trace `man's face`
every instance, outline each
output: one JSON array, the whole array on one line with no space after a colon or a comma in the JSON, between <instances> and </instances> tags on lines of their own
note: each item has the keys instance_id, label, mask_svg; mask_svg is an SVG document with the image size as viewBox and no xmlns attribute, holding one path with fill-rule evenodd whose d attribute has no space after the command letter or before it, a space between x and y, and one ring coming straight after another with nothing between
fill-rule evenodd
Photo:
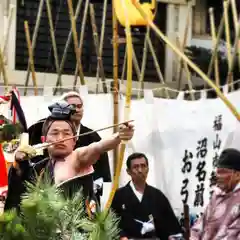
<instances>
[{"instance_id":1,"label":"man's face","mask_svg":"<svg viewBox=\"0 0 240 240\"><path fill-rule=\"evenodd\" d=\"M83 104L82 100L78 97L69 97L67 100L68 104L70 104L74 105L74 106L76 109L76 113L72 115L71 120L75 122L75 121L79 121L80 122L83 116Z\"/></svg>"},{"instance_id":2,"label":"man's face","mask_svg":"<svg viewBox=\"0 0 240 240\"><path fill-rule=\"evenodd\" d=\"M222 190L226 192L228 192L232 191L235 187L240 181L240 172L237 172L233 170L224 168L217 168L216 174L217 180L217 186Z\"/></svg>"},{"instance_id":3,"label":"man's face","mask_svg":"<svg viewBox=\"0 0 240 240\"><path fill-rule=\"evenodd\" d=\"M73 136L73 132L70 126L67 122L63 121L54 121L51 126L47 134L46 138L46 142L50 143L53 142L67 138ZM75 139L70 139L53 145L48 148L48 151L51 156L57 158L64 158L68 156L73 150L75 145Z\"/></svg>"},{"instance_id":4,"label":"man's face","mask_svg":"<svg viewBox=\"0 0 240 240\"><path fill-rule=\"evenodd\" d=\"M133 182L137 182L141 183L146 182L147 177L149 169L148 166L147 161L143 157L141 158L137 158L132 160L131 163L130 169L127 169L128 174L130 175L133 181Z\"/></svg>"}]
</instances>

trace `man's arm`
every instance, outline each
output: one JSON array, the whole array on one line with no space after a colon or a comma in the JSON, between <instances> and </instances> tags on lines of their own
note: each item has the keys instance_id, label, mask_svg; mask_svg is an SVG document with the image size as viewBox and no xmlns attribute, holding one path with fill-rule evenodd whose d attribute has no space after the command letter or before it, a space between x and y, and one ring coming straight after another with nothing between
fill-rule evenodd
<instances>
[{"instance_id":1,"label":"man's arm","mask_svg":"<svg viewBox=\"0 0 240 240\"><path fill-rule=\"evenodd\" d=\"M77 152L77 162L81 168L84 167L91 165L93 165L99 158L102 153L109 151L115 148L121 143L121 138L120 140L119 134L114 134L108 139L93 143L86 147L77 148L75 151Z\"/></svg>"}]
</instances>

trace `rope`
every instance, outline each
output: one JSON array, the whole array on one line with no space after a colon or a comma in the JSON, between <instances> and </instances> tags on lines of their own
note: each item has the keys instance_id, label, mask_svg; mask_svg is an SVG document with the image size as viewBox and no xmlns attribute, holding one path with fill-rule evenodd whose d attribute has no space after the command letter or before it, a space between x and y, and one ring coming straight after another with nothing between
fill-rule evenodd
<instances>
[{"instance_id":1,"label":"rope","mask_svg":"<svg viewBox=\"0 0 240 240\"><path fill-rule=\"evenodd\" d=\"M161 86L163 87L149 89L133 88L131 89L134 91L139 91L144 92L144 90L151 90L154 92L160 91L162 90L166 90L166 89L173 92L181 93L185 93L187 94L192 92L193 93L199 93L203 91L207 92L210 91L214 90L213 88L198 90L192 89L194 90L179 90L172 88L164 86ZM227 84L228 85L223 85L219 87L221 88L228 86L229 87L235 84L240 83L240 79L239 79L235 81ZM95 82L93 83L87 84L88 88L90 86L95 86L99 84L101 84L101 82ZM56 86L54 85L50 86L43 86L38 88L42 88L45 89L48 88L53 88ZM65 88L67 88L72 89L72 85L66 85L62 87ZM110 83L114 82L114 80L106 80L106 83ZM17 86L18 89L23 89L26 87L22 86ZM120 83L120 81L119 79L119 83L121 87L125 87L126 89L125 85ZM32 89L33 87L34 86L29 86L26 88ZM122 88L120 88L119 92L122 93ZM115 92L115 90L111 90L113 91L108 91L111 92ZM5 86L1 86L0 88L3 87ZM80 84L79 87L81 86ZM15 84L14 86L16 86Z\"/></svg>"}]
</instances>

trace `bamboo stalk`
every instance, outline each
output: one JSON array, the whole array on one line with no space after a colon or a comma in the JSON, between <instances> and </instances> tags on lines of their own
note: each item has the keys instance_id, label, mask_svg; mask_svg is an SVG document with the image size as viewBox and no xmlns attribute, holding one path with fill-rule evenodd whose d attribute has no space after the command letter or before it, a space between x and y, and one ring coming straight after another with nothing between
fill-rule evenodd
<instances>
[{"instance_id":1,"label":"bamboo stalk","mask_svg":"<svg viewBox=\"0 0 240 240\"><path fill-rule=\"evenodd\" d=\"M38 34L40 24L41 20L41 18L43 10L44 0L41 0L39 4L37 16L36 23L34 29L34 31L32 39L32 49L33 53L34 53L36 42ZM28 64L27 73L25 81L24 96L26 96L27 95L29 79L30 75L31 65L30 60L29 58Z\"/></svg>"},{"instance_id":2,"label":"bamboo stalk","mask_svg":"<svg viewBox=\"0 0 240 240\"><path fill-rule=\"evenodd\" d=\"M81 26L80 39L78 48L79 50L79 54L78 52L80 59L79 57L79 61L82 56L82 52L84 36L85 29L87 17L88 10L89 4L89 0L87 0L85 1L85 5L83 19ZM74 90L75 88L77 83L77 79L79 70L79 64L77 61L76 70L75 68L74 85ZM75 49L78 45L76 41L76 45ZM74 35L77 37L77 34ZM81 67L82 69L82 64Z\"/></svg>"},{"instance_id":3,"label":"bamboo stalk","mask_svg":"<svg viewBox=\"0 0 240 240\"><path fill-rule=\"evenodd\" d=\"M135 53L134 46L132 50L133 56L133 64L137 77L139 83L140 81L141 71L140 70L138 61L136 55L136 51Z\"/></svg>"},{"instance_id":4,"label":"bamboo stalk","mask_svg":"<svg viewBox=\"0 0 240 240\"><path fill-rule=\"evenodd\" d=\"M222 33L223 35L224 28L224 24L225 20L224 19L224 15L223 15L221 20L217 36L216 43L214 47L213 52L209 65L207 75L209 77L211 76L215 60L216 57L218 53L218 46L221 39ZM230 0L227 1L227 6L229 6ZM206 85L206 82L205 83Z\"/></svg>"},{"instance_id":5,"label":"bamboo stalk","mask_svg":"<svg viewBox=\"0 0 240 240\"><path fill-rule=\"evenodd\" d=\"M188 13L187 15L185 28L184 33L183 41L181 45L180 46L180 50L181 48L183 52L185 47L186 46L188 34L189 33L190 17L191 8L191 3L189 3L188 6ZM181 89L182 77L182 73L184 65L183 61L180 59L178 66L177 78L178 88L180 91ZM180 38L179 41L180 43Z\"/></svg>"},{"instance_id":6,"label":"bamboo stalk","mask_svg":"<svg viewBox=\"0 0 240 240\"><path fill-rule=\"evenodd\" d=\"M148 25L147 28L147 29L144 42L143 53L141 69L139 84L139 86L138 99L139 99L143 96L144 84L144 79L146 66L147 60L148 48L148 44L147 40L149 36L150 32L150 29Z\"/></svg>"},{"instance_id":7,"label":"bamboo stalk","mask_svg":"<svg viewBox=\"0 0 240 240\"><path fill-rule=\"evenodd\" d=\"M122 69L121 80L121 84L124 84L125 73L126 71L127 57L127 48L125 49L124 60Z\"/></svg>"},{"instance_id":8,"label":"bamboo stalk","mask_svg":"<svg viewBox=\"0 0 240 240\"><path fill-rule=\"evenodd\" d=\"M4 58L1 48L0 49L0 69L3 75L3 78L5 91L7 94L9 86L8 87L9 82L8 84L8 78L4 62Z\"/></svg>"},{"instance_id":9,"label":"bamboo stalk","mask_svg":"<svg viewBox=\"0 0 240 240\"><path fill-rule=\"evenodd\" d=\"M114 4L112 2L112 25L113 39L112 44L113 42L113 78L114 82L113 101L113 105L114 109L113 120L114 124L117 124L119 121L119 96L118 91L119 93L118 73L118 26L117 18L116 13L114 8ZM119 148L115 148L113 152L114 176L115 176L117 169L118 162L119 156ZM117 132L117 128L116 127L113 130L115 134Z\"/></svg>"},{"instance_id":10,"label":"bamboo stalk","mask_svg":"<svg viewBox=\"0 0 240 240\"><path fill-rule=\"evenodd\" d=\"M64 67L68 51L72 38L72 27L69 32L67 41L65 45L64 51L62 57L62 59L60 65L60 72L59 72L56 84L54 91L54 93L52 94L56 95L58 86L59 86L60 82L61 75ZM78 0L77 9L76 7L75 15L75 19L77 19L79 15L81 8L82 0Z\"/></svg>"},{"instance_id":11,"label":"bamboo stalk","mask_svg":"<svg viewBox=\"0 0 240 240\"><path fill-rule=\"evenodd\" d=\"M28 22L26 21L24 21L24 25L26 38L28 50L29 57L30 63L30 68L32 73L32 77L34 89L34 93L36 97L38 94L38 90L36 76L34 64L34 59L33 55L32 44L31 42L29 29Z\"/></svg>"},{"instance_id":12,"label":"bamboo stalk","mask_svg":"<svg viewBox=\"0 0 240 240\"><path fill-rule=\"evenodd\" d=\"M184 60L183 62L183 66L186 73L188 85L190 93L191 99L191 100L195 100L195 97L193 91L193 87L191 79L191 74L189 69L188 66ZM179 48L180 49L183 51L184 51L182 47L183 47L183 44L181 44L179 35L177 38L177 45Z\"/></svg>"},{"instance_id":13,"label":"bamboo stalk","mask_svg":"<svg viewBox=\"0 0 240 240\"><path fill-rule=\"evenodd\" d=\"M99 39L97 29L95 15L94 7L93 4L90 4L90 15L92 27L93 33L94 42L96 53L97 58L100 69L102 80L103 89L104 93L106 93L108 92L108 88L107 88L105 76L103 64L102 57L101 59L99 48Z\"/></svg>"},{"instance_id":14,"label":"bamboo stalk","mask_svg":"<svg viewBox=\"0 0 240 240\"><path fill-rule=\"evenodd\" d=\"M148 17L142 9L141 6L137 0L132 0L135 6L143 17L147 20L149 25L162 40L179 56L185 61L186 61L189 66L197 73L202 77L204 81L206 81L209 86L214 89L219 97L226 105L233 114L237 119L238 120L240 120L240 116L237 110L233 105L228 99L220 90L208 76L200 69L183 53L164 35L161 31Z\"/></svg>"},{"instance_id":15,"label":"bamboo stalk","mask_svg":"<svg viewBox=\"0 0 240 240\"><path fill-rule=\"evenodd\" d=\"M131 99L132 91L132 65L133 61L132 56L132 39L129 21L127 10L125 3L123 0L121 0L125 12L126 20L126 28L125 28L127 43L127 51L128 55L127 64L127 86L125 102L125 111L124 116L125 120L129 118L130 112ZM126 143L122 143L120 149L120 154L118 162L113 183L112 191L111 192L105 207L108 211L110 207L114 196L119 184L119 178L121 171L123 163L125 149L126 147Z\"/></svg>"},{"instance_id":16,"label":"bamboo stalk","mask_svg":"<svg viewBox=\"0 0 240 240\"><path fill-rule=\"evenodd\" d=\"M209 10L210 20L211 32L213 43L214 46L216 43L216 34L215 19L214 12L213 8L210 8ZM217 88L218 87L220 87L220 83L219 68L218 56L216 56L214 64L215 76L215 80Z\"/></svg>"},{"instance_id":17,"label":"bamboo stalk","mask_svg":"<svg viewBox=\"0 0 240 240\"><path fill-rule=\"evenodd\" d=\"M232 11L233 15L233 19L235 31L235 34L237 34L238 22L238 15L237 11L236 2L235 0L231 0ZM239 38L238 53L238 58L239 70L240 72L240 40Z\"/></svg>"},{"instance_id":18,"label":"bamboo stalk","mask_svg":"<svg viewBox=\"0 0 240 240\"><path fill-rule=\"evenodd\" d=\"M224 12L225 26L225 32L226 40L227 50L228 62L228 66L232 65L231 64L231 41L230 37L229 20L228 9L228 5L227 5L228 3L224 0L223 5Z\"/></svg>"},{"instance_id":19,"label":"bamboo stalk","mask_svg":"<svg viewBox=\"0 0 240 240\"><path fill-rule=\"evenodd\" d=\"M229 67L228 73L227 80L226 82L230 82L233 76L232 77L236 61L235 60L236 57L238 52L238 48L240 35L240 17L239 19L237 31L235 38L232 56L232 58L230 62L232 64Z\"/></svg>"},{"instance_id":20,"label":"bamboo stalk","mask_svg":"<svg viewBox=\"0 0 240 240\"><path fill-rule=\"evenodd\" d=\"M69 13L70 17L72 30L73 36L74 46L76 57L77 65L77 69L80 79L80 81L81 85L85 85L85 81L83 71L82 69L81 58L80 48L78 46L78 40L76 24L76 20L74 16L72 1L73 0L69 0L67 1L68 5ZM76 86L74 83L74 87Z\"/></svg>"},{"instance_id":21,"label":"bamboo stalk","mask_svg":"<svg viewBox=\"0 0 240 240\"><path fill-rule=\"evenodd\" d=\"M164 80L163 75L160 68L156 54L151 40L149 36L148 35L147 40L149 49L152 55L153 59L157 74L162 85L163 84L165 87L165 83ZM164 88L165 95L169 100L170 96L167 88Z\"/></svg>"},{"instance_id":22,"label":"bamboo stalk","mask_svg":"<svg viewBox=\"0 0 240 240\"><path fill-rule=\"evenodd\" d=\"M53 24L52 16L51 7L49 0L46 0L47 12L48 18L50 29L50 34L53 47L54 58L55 60L55 65L58 76L60 76L59 81L60 90L61 90L62 84L61 78L61 74L60 70L58 54L56 40L55 36L55 32Z\"/></svg>"},{"instance_id":23,"label":"bamboo stalk","mask_svg":"<svg viewBox=\"0 0 240 240\"><path fill-rule=\"evenodd\" d=\"M3 55L6 53L7 43L9 39L9 35L10 29L11 24L13 15L13 9L16 7L11 7L10 9L10 13L8 17L8 23L7 27L6 36L4 38L3 44L3 48L2 52L3 50Z\"/></svg>"},{"instance_id":24,"label":"bamboo stalk","mask_svg":"<svg viewBox=\"0 0 240 240\"><path fill-rule=\"evenodd\" d=\"M107 7L108 1L106 0L104 0L103 9L103 13L101 25L101 32L100 39L99 52L101 59L102 57L103 45L104 41L105 29L106 17ZM100 65L99 67L99 63L98 61L97 65L96 80L97 78L96 93L98 93L99 87L99 71Z\"/></svg>"}]
</instances>

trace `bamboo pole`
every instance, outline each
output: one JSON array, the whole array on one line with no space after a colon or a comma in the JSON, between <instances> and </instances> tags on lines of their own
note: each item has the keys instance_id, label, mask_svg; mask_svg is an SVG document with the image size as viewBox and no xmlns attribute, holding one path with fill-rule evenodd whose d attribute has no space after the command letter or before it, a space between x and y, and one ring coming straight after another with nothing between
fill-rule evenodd
<instances>
[{"instance_id":1,"label":"bamboo pole","mask_svg":"<svg viewBox=\"0 0 240 240\"><path fill-rule=\"evenodd\" d=\"M238 15L237 11L236 2L235 0L231 0L232 11L233 15L233 19L235 31L235 34L237 34L238 22ZM239 38L238 49L238 58L239 70L240 72L240 40Z\"/></svg>"},{"instance_id":2,"label":"bamboo pole","mask_svg":"<svg viewBox=\"0 0 240 240\"><path fill-rule=\"evenodd\" d=\"M54 91L54 93L52 94L56 95L58 86L60 85L61 75L64 68L65 63L68 51L72 38L72 27L69 32L67 41L65 45L64 51L62 57L62 59L60 65L60 72L59 72L56 84ZM78 0L77 8L76 9L74 18L77 19L79 15L81 8L82 0Z\"/></svg>"},{"instance_id":3,"label":"bamboo pole","mask_svg":"<svg viewBox=\"0 0 240 240\"><path fill-rule=\"evenodd\" d=\"M214 12L213 8L210 8L209 11L210 20L211 32L213 44L214 46L216 43L216 34L215 19ZM217 88L218 87L220 87L220 83L219 68L218 56L216 56L214 64L215 76L215 80Z\"/></svg>"},{"instance_id":4,"label":"bamboo pole","mask_svg":"<svg viewBox=\"0 0 240 240\"><path fill-rule=\"evenodd\" d=\"M139 99L143 96L144 86L144 80L146 65L147 61L148 47L148 43L147 39L148 39L150 33L150 29L148 25L147 28L144 42L143 53L141 69L139 84L138 99Z\"/></svg>"},{"instance_id":5,"label":"bamboo pole","mask_svg":"<svg viewBox=\"0 0 240 240\"><path fill-rule=\"evenodd\" d=\"M236 57L238 52L238 48L240 35L240 17L239 19L237 31L235 38L233 50L232 54L232 58L230 62L231 64L228 71L227 81L225 82L230 82L233 74L233 72L235 65L236 61L235 60Z\"/></svg>"},{"instance_id":6,"label":"bamboo pole","mask_svg":"<svg viewBox=\"0 0 240 240\"><path fill-rule=\"evenodd\" d=\"M231 64L231 41L230 37L229 20L228 9L228 5L227 1L224 0L223 5L224 13L225 29L225 33L227 49L228 66L232 65Z\"/></svg>"},{"instance_id":7,"label":"bamboo pole","mask_svg":"<svg viewBox=\"0 0 240 240\"><path fill-rule=\"evenodd\" d=\"M188 6L188 13L187 15L185 28L184 32L183 41L181 45L180 46L180 50L181 48L183 52L185 47L186 46L188 34L189 32L190 18L191 8L191 3L189 3ZM177 66L178 71L177 72L177 76L178 90L182 89L181 88L182 82L182 73L184 65L183 61L180 58L180 61L178 63L178 68ZM180 43L180 38L179 41ZM185 69L186 71L186 68Z\"/></svg>"},{"instance_id":8,"label":"bamboo pole","mask_svg":"<svg viewBox=\"0 0 240 240\"><path fill-rule=\"evenodd\" d=\"M204 81L206 81L209 86L214 89L219 97L226 105L235 117L239 120L240 120L240 116L237 110L234 106L228 99L214 83L204 72L200 69L183 53L164 35L161 31L148 17L142 9L141 6L137 0L132 0L135 6L143 17L147 20L149 25L162 40L179 56L185 61L186 61L189 66L197 73L202 77ZM237 38L240 36L236 36ZM240 32L239 30L238 33Z\"/></svg>"},{"instance_id":9,"label":"bamboo pole","mask_svg":"<svg viewBox=\"0 0 240 240\"><path fill-rule=\"evenodd\" d=\"M55 36L55 32L53 24L52 16L51 7L49 0L46 0L47 12L48 18L50 29L50 33L53 49L54 57L55 61L55 65L58 76L60 76L59 81L60 90L61 90L62 84L61 78L61 74L60 70L58 54L56 40Z\"/></svg>"},{"instance_id":10,"label":"bamboo pole","mask_svg":"<svg viewBox=\"0 0 240 240\"><path fill-rule=\"evenodd\" d=\"M104 0L103 9L103 13L101 25L101 32L100 39L99 52L101 59L102 57L103 47L105 31L106 18L107 8L108 1L106 0ZM97 64L96 79L97 79L96 92L97 94L99 90L99 70L100 66L99 65L99 61Z\"/></svg>"},{"instance_id":11,"label":"bamboo pole","mask_svg":"<svg viewBox=\"0 0 240 240\"><path fill-rule=\"evenodd\" d=\"M37 16L36 22L33 35L32 42L32 51L34 52L36 44L36 42L38 34L40 24L41 20L41 18L43 10L44 0L41 0L39 4ZM30 75L31 66L30 59L29 60L28 65L26 78L25 81L24 96L26 96L27 95L29 79Z\"/></svg>"},{"instance_id":12,"label":"bamboo pole","mask_svg":"<svg viewBox=\"0 0 240 240\"><path fill-rule=\"evenodd\" d=\"M6 35L5 34L3 44L3 48L2 52L3 50L3 55L6 53L7 43L9 39L9 35L10 29L11 24L13 15L13 11L15 7L16 6L11 6L10 10L8 11L10 12L8 17L8 21Z\"/></svg>"},{"instance_id":13,"label":"bamboo pole","mask_svg":"<svg viewBox=\"0 0 240 240\"><path fill-rule=\"evenodd\" d=\"M231 65L231 40L230 36L229 21L228 6L226 0L224 0L223 5L224 12L225 26L225 33L227 49L228 68L229 69ZM229 75L227 84L229 85L229 91L231 92L233 88L233 74L232 71Z\"/></svg>"},{"instance_id":14,"label":"bamboo pole","mask_svg":"<svg viewBox=\"0 0 240 240\"><path fill-rule=\"evenodd\" d=\"M214 47L213 52L209 65L207 75L209 77L211 76L215 60L216 57L218 53L218 46L221 39L222 33L223 35L224 28L224 24L225 20L224 19L224 15L223 15L221 20L217 36L216 42ZM230 0L228 0L227 3L227 7L229 7ZM205 83L206 85L206 82Z\"/></svg>"},{"instance_id":15,"label":"bamboo pole","mask_svg":"<svg viewBox=\"0 0 240 240\"><path fill-rule=\"evenodd\" d=\"M80 39L78 48L79 50L78 54L79 56L79 62L82 56L82 52L84 36L85 29L87 17L88 10L89 4L89 0L86 0L85 3L85 5L83 19L81 26ZM76 70L75 68L74 85L74 90L75 88L77 83L77 79L79 70L79 64L77 61ZM74 40L75 50L77 46L78 44L76 40L76 44ZM77 37L77 33L75 33L76 39ZM81 68L82 70L82 66L81 64ZM83 74L83 73L84 72L80 73ZM84 77L83 75L82 77Z\"/></svg>"},{"instance_id":16,"label":"bamboo pole","mask_svg":"<svg viewBox=\"0 0 240 240\"><path fill-rule=\"evenodd\" d=\"M137 61L136 53L134 47L134 45L132 50L133 58L133 64L137 77L138 82L140 82L140 78L141 72L139 66L138 59Z\"/></svg>"},{"instance_id":17,"label":"bamboo pole","mask_svg":"<svg viewBox=\"0 0 240 240\"><path fill-rule=\"evenodd\" d=\"M191 98L191 100L195 100L195 97L193 91L193 87L191 79L191 74L187 64L185 64L187 63L183 61L183 66L186 73L187 79L188 84ZM179 48L180 49L183 51L184 51L183 48L183 44L181 44L180 39L179 35L178 37L177 35L177 45Z\"/></svg>"},{"instance_id":18,"label":"bamboo pole","mask_svg":"<svg viewBox=\"0 0 240 240\"><path fill-rule=\"evenodd\" d=\"M114 124L117 124L119 121L119 96L118 91L119 93L118 73L118 48L118 25L116 13L114 8L114 4L112 1L112 23L113 39L112 44L113 42L113 78L114 82L113 101L114 111L113 120ZM117 166L119 155L119 148L115 148L113 152L114 173L114 177L115 175L117 170ZM117 132L117 128L116 127L113 129L114 133Z\"/></svg>"},{"instance_id":19,"label":"bamboo pole","mask_svg":"<svg viewBox=\"0 0 240 240\"><path fill-rule=\"evenodd\" d=\"M29 29L28 22L26 21L24 21L24 25L26 38L28 50L29 57L30 63L30 68L32 73L32 77L34 89L34 95L37 96L38 94L38 89L37 85L36 74L34 64L34 59L33 55L32 44L31 42Z\"/></svg>"},{"instance_id":20,"label":"bamboo pole","mask_svg":"<svg viewBox=\"0 0 240 240\"><path fill-rule=\"evenodd\" d=\"M7 94L8 90L9 86L8 87L9 81L8 83L8 78L4 62L4 58L1 48L0 49L0 69L3 75L3 78L5 91Z\"/></svg>"},{"instance_id":21,"label":"bamboo pole","mask_svg":"<svg viewBox=\"0 0 240 240\"><path fill-rule=\"evenodd\" d=\"M78 40L76 24L76 20L74 16L72 1L73 0L69 0L67 1L68 5L69 13L70 17L72 30L73 34L74 47L76 56L77 66L78 72L80 79L80 81L81 85L85 85L85 81L83 71L82 69L81 58L80 48L78 46ZM77 85L74 85L74 89L75 87Z\"/></svg>"},{"instance_id":22,"label":"bamboo pole","mask_svg":"<svg viewBox=\"0 0 240 240\"><path fill-rule=\"evenodd\" d=\"M127 57L127 48L125 49L124 60L122 69L121 80L121 84L124 84L125 73L126 71Z\"/></svg>"},{"instance_id":23,"label":"bamboo pole","mask_svg":"<svg viewBox=\"0 0 240 240\"><path fill-rule=\"evenodd\" d=\"M127 58L128 56L127 63L127 86L125 104L125 108L124 117L126 121L129 117L130 113L131 100L132 90L132 65L133 61L132 56L132 47L133 49L132 43L132 39L130 27L129 20L127 12L127 9L124 1L122 0L122 4L125 12L126 20L126 28L125 28L127 43ZM120 153L119 158L117 164L115 175L111 192L105 207L106 210L109 210L110 207L114 196L119 184L119 178L121 171L123 163L124 155L126 146L126 142L123 142L120 147Z\"/></svg>"},{"instance_id":24,"label":"bamboo pole","mask_svg":"<svg viewBox=\"0 0 240 240\"><path fill-rule=\"evenodd\" d=\"M97 60L99 61L97 61L100 67L100 73L101 73L103 89L104 93L107 93L108 91L108 89L106 83L105 75L104 70L103 63L102 59L100 55L99 40L97 29L95 15L94 7L93 4L90 4L90 15L92 27L94 42L96 52Z\"/></svg>"},{"instance_id":25,"label":"bamboo pole","mask_svg":"<svg viewBox=\"0 0 240 240\"><path fill-rule=\"evenodd\" d=\"M147 40L149 49L152 55L153 59L157 74L162 85L163 84L165 87L165 82L163 76L163 75L160 68L156 54L151 40L149 36L148 35ZM165 95L169 100L170 96L167 88L164 88Z\"/></svg>"}]
</instances>

